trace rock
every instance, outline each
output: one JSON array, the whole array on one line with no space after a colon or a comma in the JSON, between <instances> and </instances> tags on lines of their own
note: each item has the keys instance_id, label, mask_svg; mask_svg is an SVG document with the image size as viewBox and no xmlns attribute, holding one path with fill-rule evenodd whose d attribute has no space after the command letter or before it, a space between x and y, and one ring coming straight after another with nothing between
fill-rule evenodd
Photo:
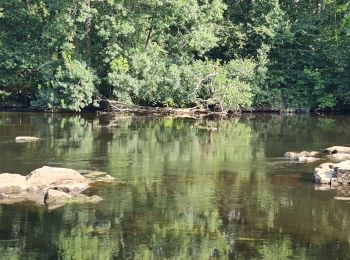
<instances>
[{"instance_id":1,"label":"rock","mask_svg":"<svg viewBox=\"0 0 350 260\"><path fill-rule=\"evenodd\" d=\"M89 183L88 179L87 179L78 172L72 169L64 168L60 168L44 166L44 167L35 170L30 173L27 177L27 184L32 187L39 189L46 189L50 188L59 187L63 188L65 187L70 190L76 189L82 191L88 188Z\"/></svg>"},{"instance_id":2,"label":"rock","mask_svg":"<svg viewBox=\"0 0 350 260\"><path fill-rule=\"evenodd\" d=\"M341 197L337 196L333 198L336 200L343 200L344 201L345 200L346 201L350 200L350 197Z\"/></svg>"},{"instance_id":3,"label":"rock","mask_svg":"<svg viewBox=\"0 0 350 260\"><path fill-rule=\"evenodd\" d=\"M350 183L350 160L346 160L348 161L344 161L337 164L334 169L338 184L345 185L349 185Z\"/></svg>"},{"instance_id":4,"label":"rock","mask_svg":"<svg viewBox=\"0 0 350 260\"><path fill-rule=\"evenodd\" d=\"M0 204L13 204L23 202L27 200L27 198L18 194L9 195L5 194L1 194L0 197Z\"/></svg>"},{"instance_id":5,"label":"rock","mask_svg":"<svg viewBox=\"0 0 350 260\"><path fill-rule=\"evenodd\" d=\"M94 182L109 182L107 183L112 182L116 179L115 178L109 175L105 175L107 176L100 177L94 180Z\"/></svg>"},{"instance_id":6,"label":"rock","mask_svg":"<svg viewBox=\"0 0 350 260\"><path fill-rule=\"evenodd\" d=\"M314 189L317 191L329 191L331 190L331 186L329 185L315 185Z\"/></svg>"},{"instance_id":7,"label":"rock","mask_svg":"<svg viewBox=\"0 0 350 260\"><path fill-rule=\"evenodd\" d=\"M311 157L301 156L303 157L299 157L298 160L299 162L306 163L312 163L316 161L320 160L320 158Z\"/></svg>"},{"instance_id":8,"label":"rock","mask_svg":"<svg viewBox=\"0 0 350 260\"><path fill-rule=\"evenodd\" d=\"M350 154L350 147L340 146L332 146L334 147L330 147L324 150L325 153L335 154L336 153L343 153Z\"/></svg>"},{"instance_id":9,"label":"rock","mask_svg":"<svg viewBox=\"0 0 350 260\"><path fill-rule=\"evenodd\" d=\"M97 203L101 201L103 201L103 200L100 196L94 195L90 197L83 194L79 194L73 198L72 201L72 202L79 203Z\"/></svg>"},{"instance_id":10,"label":"rock","mask_svg":"<svg viewBox=\"0 0 350 260\"><path fill-rule=\"evenodd\" d=\"M15 140L17 143L32 142L38 141L41 139L37 137L25 136L19 136L15 138Z\"/></svg>"},{"instance_id":11,"label":"rock","mask_svg":"<svg viewBox=\"0 0 350 260\"><path fill-rule=\"evenodd\" d=\"M331 181L333 177L334 173L334 169L330 169L316 168L314 172L314 174L313 179L316 184L331 184Z\"/></svg>"},{"instance_id":12,"label":"rock","mask_svg":"<svg viewBox=\"0 0 350 260\"><path fill-rule=\"evenodd\" d=\"M322 164L316 168L315 169L313 179L315 183L320 184L330 184L334 183L336 185L346 185L350 184L350 160L346 160L348 161L344 161L337 164L327 163Z\"/></svg>"},{"instance_id":13,"label":"rock","mask_svg":"<svg viewBox=\"0 0 350 260\"><path fill-rule=\"evenodd\" d=\"M22 192L29 188L26 181L26 177L18 174L14 174L4 173L0 175L0 193L9 194L17 194Z\"/></svg>"},{"instance_id":14,"label":"rock","mask_svg":"<svg viewBox=\"0 0 350 260\"><path fill-rule=\"evenodd\" d=\"M334 164L334 168L337 168L338 173L340 171L350 171L350 160L345 160L347 161L343 161L335 165Z\"/></svg>"},{"instance_id":15,"label":"rock","mask_svg":"<svg viewBox=\"0 0 350 260\"><path fill-rule=\"evenodd\" d=\"M62 183L58 185L54 185L54 187L57 191L58 190L68 193L79 193L89 188L89 184L87 183L76 182L66 181L62 181Z\"/></svg>"},{"instance_id":16,"label":"rock","mask_svg":"<svg viewBox=\"0 0 350 260\"><path fill-rule=\"evenodd\" d=\"M337 186L336 191L336 196L341 197L350 197L350 187L348 186Z\"/></svg>"},{"instance_id":17,"label":"rock","mask_svg":"<svg viewBox=\"0 0 350 260\"><path fill-rule=\"evenodd\" d=\"M319 168L322 169L333 169L336 164L332 163L324 163L320 165L315 169Z\"/></svg>"},{"instance_id":18,"label":"rock","mask_svg":"<svg viewBox=\"0 0 350 260\"><path fill-rule=\"evenodd\" d=\"M45 203L47 206L49 210L51 210L56 209L63 206L68 203L97 203L103 200L102 198L96 195L94 195L90 197L83 194L77 194L73 196L64 192L50 189L45 196Z\"/></svg>"},{"instance_id":19,"label":"rock","mask_svg":"<svg viewBox=\"0 0 350 260\"><path fill-rule=\"evenodd\" d=\"M89 178L97 178L102 176L106 176L108 174L105 172L96 171L93 171L89 172L85 174L84 173L84 177Z\"/></svg>"},{"instance_id":20,"label":"rock","mask_svg":"<svg viewBox=\"0 0 350 260\"><path fill-rule=\"evenodd\" d=\"M89 178L92 183L101 182L107 182L109 183L115 181L115 178L109 175L105 172L95 171L80 171L80 173L84 174L84 177Z\"/></svg>"},{"instance_id":21,"label":"rock","mask_svg":"<svg viewBox=\"0 0 350 260\"><path fill-rule=\"evenodd\" d=\"M64 192L57 190L49 189L45 196L44 200L45 204L65 204L67 201L68 200L72 198L72 196Z\"/></svg>"},{"instance_id":22,"label":"rock","mask_svg":"<svg viewBox=\"0 0 350 260\"><path fill-rule=\"evenodd\" d=\"M45 199L46 191L42 190L38 190L34 191L30 191L23 194L20 194L25 197L27 201L30 201L39 204L45 204Z\"/></svg>"},{"instance_id":23,"label":"rock","mask_svg":"<svg viewBox=\"0 0 350 260\"><path fill-rule=\"evenodd\" d=\"M342 153L337 153L329 155L329 157L331 160L340 162L346 160L350 160L350 154Z\"/></svg>"},{"instance_id":24,"label":"rock","mask_svg":"<svg viewBox=\"0 0 350 260\"><path fill-rule=\"evenodd\" d=\"M284 157L291 159L296 159L296 160L302 157L314 157L318 155L319 153L320 152L312 151L303 151L301 152L286 152L284 155Z\"/></svg>"},{"instance_id":25,"label":"rock","mask_svg":"<svg viewBox=\"0 0 350 260\"><path fill-rule=\"evenodd\" d=\"M12 204L21 202L28 201L34 202L38 204L44 204L44 197L45 193L41 191L29 191L27 190L20 193L12 194L7 194L1 193L0 200L0 204Z\"/></svg>"},{"instance_id":26,"label":"rock","mask_svg":"<svg viewBox=\"0 0 350 260\"><path fill-rule=\"evenodd\" d=\"M46 204L50 210L52 209L60 207L69 202L76 203L95 203L99 202L103 199L98 196L93 196L89 197L80 193L88 188L91 182L77 171L71 169L51 167L44 166L31 172L28 176L23 176L16 174L10 174L8 173L0 174L0 204L11 204L26 201L31 201L40 204ZM96 172L90 175L96 177L96 180L107 182L110 182L115 179L109 175Z\"/></svg>"}]
</instances>

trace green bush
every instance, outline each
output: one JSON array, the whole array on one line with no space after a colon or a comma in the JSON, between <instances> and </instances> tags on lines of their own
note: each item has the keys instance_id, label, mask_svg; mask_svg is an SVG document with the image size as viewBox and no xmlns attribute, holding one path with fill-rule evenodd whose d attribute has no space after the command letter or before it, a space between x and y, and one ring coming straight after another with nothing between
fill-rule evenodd
<instances>
[{"instance_id":1,"label":"green bush","mask_svg":"<svg viewBox=\"0 0 350 260\"><path fill-rule=\"evenodd\" d=\"M92 98L95 91L94 84L94 78L93 74L86 66L86 65L76 60L72 60L64 63L63 67L59 66L57 70L52 70L53 73L45 76L46 81L44 86L39 86L36 98L32 103L32 106L44 109L48 109L52 110L59 109L75 111L80 111L85 107L92 103Z\"/></svg>"}]
</instances>

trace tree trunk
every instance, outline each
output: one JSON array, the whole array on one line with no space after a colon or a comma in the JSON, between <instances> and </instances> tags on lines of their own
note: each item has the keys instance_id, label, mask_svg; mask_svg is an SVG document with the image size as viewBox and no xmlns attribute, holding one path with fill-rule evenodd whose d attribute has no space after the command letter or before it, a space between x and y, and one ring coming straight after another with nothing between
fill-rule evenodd
<instances>
[{"instance_id":1,"label":"tree trunk","mask_svg":"<svg viewBox=\"0 0 350 260\"><path fill-rule=\"evenodd\" d=\"M85 34L86 32L85 41L85 51L86 55L87 63L90 67L91 63L91 31L92 17L90 16L86 19L85 24ZM90 10L90 8L91 2L89 1L91 0L87 0L87 4Z\"/></svg>"},{"instance_id":2,"label":"tree trunk","mask_svg":"<svg viewBox=\"0 0 350 260\"><path fill-rule=\"evenodd\" d=\"M148 48L151 42L152 37L153 33L153 27L152 25L150 29L149 29L145 45L146 50Z\"/></svg>"}]
</instances>

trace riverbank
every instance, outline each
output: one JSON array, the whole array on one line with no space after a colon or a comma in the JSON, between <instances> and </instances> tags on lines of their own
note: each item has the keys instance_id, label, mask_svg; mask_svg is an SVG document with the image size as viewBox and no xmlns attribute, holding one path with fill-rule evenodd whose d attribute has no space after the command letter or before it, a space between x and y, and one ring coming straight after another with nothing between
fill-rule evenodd
<instances>
[{"instance_id":1,"label":"riverbank","mask_svg":"<svg viewBox=\"0 0 350 260\"><path fill-rule=\"evenodd\" d=\"M235 111L230 110L222 111L215 109L200 107L185 108L163 107L156 107L133 105L126 105L115 101L107 100L109 101L100 102L98 107L90 106L84 109L80 112L74 112L61 109L52 109L50 110L31 107L27 107L20 103L14 102L0 102L0 112L34 112L57 113L96 113L101 114L105 113L126 114L151 115L158 115L184 117L192 117L197 118L209 116L226 116L239 115L245 113L258 113L285 114L303 114L307 113L320 114L349 114L350 112L349 108L327 109L318 109L314 110L298 109L274 108L252 108Z\"/></svg>"}]
</instances>

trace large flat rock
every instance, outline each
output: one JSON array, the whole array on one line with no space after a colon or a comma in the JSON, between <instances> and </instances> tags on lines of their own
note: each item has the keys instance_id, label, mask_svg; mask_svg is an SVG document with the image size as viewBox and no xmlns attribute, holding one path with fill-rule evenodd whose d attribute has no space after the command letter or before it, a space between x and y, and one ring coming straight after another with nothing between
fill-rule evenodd
<instances>
[{"instance_id":1,"label":"large flat rock","mask_svg":"<svg viewBox=\"0 0 350 260\"><path fill-rule=\"evenodd\" d=\"M89 180L79 173L79 172L72 169L64 168L60 168L44 166L44 167L35 170L30 173L27 177L27 184L32 187L39 189L45 189L52 188L58 186L62 188L66 186L68 190L70 190L75 188L81 191L89 187Z\"/></svg>"}]
</instances>

